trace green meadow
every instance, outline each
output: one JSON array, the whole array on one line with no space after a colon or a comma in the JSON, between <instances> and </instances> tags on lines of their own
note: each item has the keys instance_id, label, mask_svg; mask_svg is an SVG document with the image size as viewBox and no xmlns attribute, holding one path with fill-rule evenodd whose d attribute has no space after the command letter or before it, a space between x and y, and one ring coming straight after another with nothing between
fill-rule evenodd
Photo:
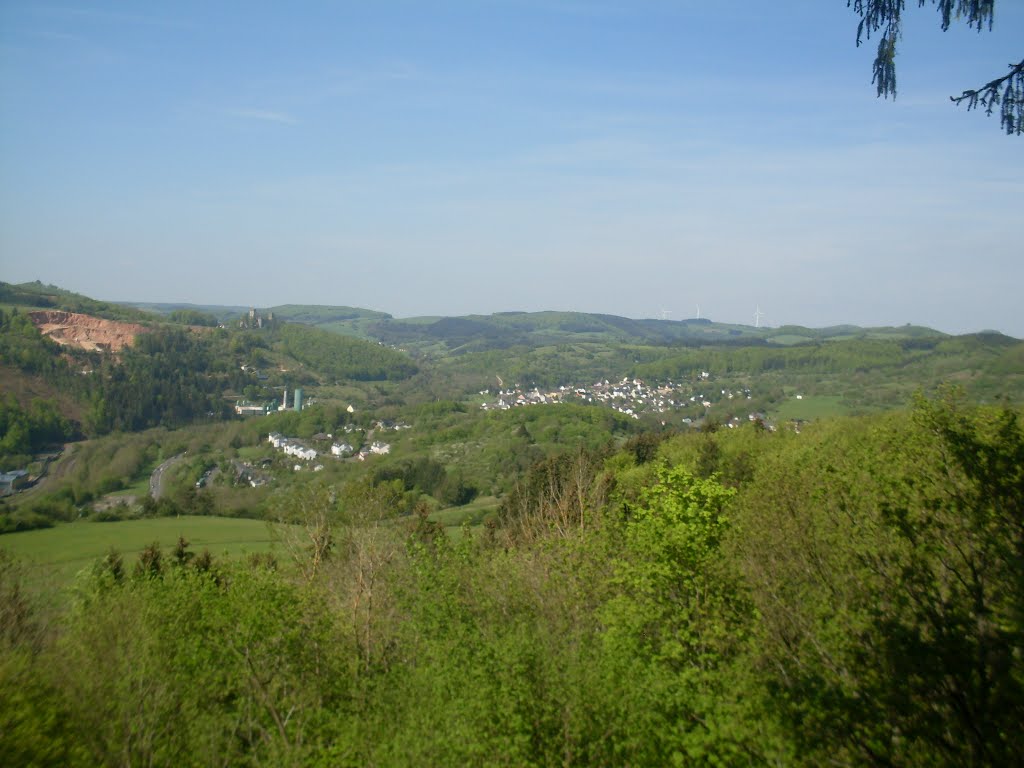
<instances>
[{"instance_id":1,"label":"green meadow","mask_svg":"<svg viewBox=\"0 0 1024 768\"><path fill-rule=\"evenodd\" d=\"M198 553L207 548L214 556L246 554L269 551L273 545L271 530L265 521L217 517L181 516L105 523L87 522L60 524L52 528L12 533L0 536L0 549L4 549L32 566L33 570L59 582L67 582L79 571L90 566L113 548L120 552L128 565L133 564L139 552L155 541L168 553L181 535L189 542L191 550Z\"/></svg>"},{"instance_id":2,"label":"green meadow","mask_svg":"<svg viewBox=\"0 0 1024 768\"><path fill-rule=\"evenodd\" d=\"M479 497L466 505L437 510L428 516L431 520L442 525L450 536L456 540L461 537L463 524L467 523L475 529L481 526L488 515L496 512L500 503L498 499L492 496Z\"/></svg>"},{"instance_id":3,"label":"green meadow","mask_svg":"<svg viewBox=\"0 0 1024 768\"><path fill-rule=\"evenodd\" d=\"M845 415L849 413L849 408L844 404L842 396L809 396L805 395L801 400L791 397L774 409L772 415L776 418L782 420L802 419L807 420L826 418Z\"/></svg>"}]
</instances>

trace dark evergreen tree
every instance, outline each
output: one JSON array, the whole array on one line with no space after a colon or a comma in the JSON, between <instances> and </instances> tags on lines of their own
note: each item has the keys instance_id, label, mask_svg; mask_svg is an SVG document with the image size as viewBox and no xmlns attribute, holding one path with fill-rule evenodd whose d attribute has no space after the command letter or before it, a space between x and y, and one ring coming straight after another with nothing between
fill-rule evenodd
<instances>
[{"instance_id":1,"label":"dark evergreen tree","mask_svg":"<svg viewBox=\"0 0 1024 768\"><path fill-rule=\"evenodd\" d=\"M903 0L848 0L847 4L860 16L857 32L857 46L875 34L881 33L873 66L873 80L879 97L895 97L897 89L895 60L898 44L902 36L902 16L905 4ZM977 88L964 90L960 96L950 97L955 104L965 104L968 110L981 106L990 116L998 107L1002 127L1007 134L1024 134L1024 59L1015 64L1009 64L1009 72ZM995 0L930 0L940 13L942 30L946 32L954 20L964 23L980 32L986 28L991 29L994 18ZM918 6L924 6L927 0L918 0Z\"/></svg>"}]
</instances>

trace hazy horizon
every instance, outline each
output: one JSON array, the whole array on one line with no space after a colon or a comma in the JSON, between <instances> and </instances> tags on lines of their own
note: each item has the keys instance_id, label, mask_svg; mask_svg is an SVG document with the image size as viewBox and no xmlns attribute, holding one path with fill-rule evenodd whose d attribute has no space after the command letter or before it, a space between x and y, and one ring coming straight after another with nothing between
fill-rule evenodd
<instances>
[{"instance_id":1,"label":"hazy horizon","mask_svg":"<svg viewBox=\"0 0 1024 768\"><path fill-rule=\"evenodd\" d=\"M143 300L145 299L88 295L92 299L126 305L176 306L199 309L205 307L230 308L242 311L250 308L263 311L285 306L308 306L341 307L373 311L389 315L397 321L426 317L453 317L465 315L484 316L507 313L577 312L590 314L622 317L637 320L662 320L672 322L703 320L716 323L754 327L753 312L750 320L722 318L710 315L701 306L701 314L677 317L670 313L664 317L659 313L655 315L628 315L598 310L581 310L552 307L526 310L513 308L482 312L463 313L456 315L452 313L398 314L385 307L379 307L348 304L316 304L301 301L260 304L241 302L219 301L210 302ZM905 325L930 327L934 330L953 335L995 331L1014 338L1021 338L996 328L979 328L967 331L952 331L911 320L905 323L883 325L868 325L850 322L839 322L826 325L811 325L797 321L783 324L767 321L767 314L762 311L760 326L766 328L776 328L784 326L799 326L811 329L818 329L841 326L856 326L864 328L881 327L899 327ZM78 293L74 289L39 278L38 282Z\"/></svg>"}]
</instances>

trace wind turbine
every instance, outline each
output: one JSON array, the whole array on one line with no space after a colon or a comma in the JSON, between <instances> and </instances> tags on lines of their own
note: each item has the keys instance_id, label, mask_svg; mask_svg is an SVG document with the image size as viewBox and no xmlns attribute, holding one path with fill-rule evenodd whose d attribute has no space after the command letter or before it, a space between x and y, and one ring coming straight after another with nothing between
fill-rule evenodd
<instances>
[{"instance_id":1,"label":"wind turbine","mask_svg":"<svg viewBox=\"0 0 1024 768\"><path fill-rule=\"evenodd\" d=\"M757 305L754 315L755 319L755 328L760 328L760 318L765 314L759 309L759 305Z\"/></svg>"}]
</instances>

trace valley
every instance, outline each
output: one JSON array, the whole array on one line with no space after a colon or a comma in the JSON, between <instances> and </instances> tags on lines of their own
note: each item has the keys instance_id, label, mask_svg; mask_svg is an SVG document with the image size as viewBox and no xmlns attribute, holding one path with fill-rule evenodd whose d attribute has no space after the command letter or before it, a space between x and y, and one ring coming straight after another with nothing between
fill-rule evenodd
<instances>
[{"instance_id":1,"label":"valley","mask_svg":"<svg viewBox=\"0 0 1024 768\"><path fill-rule=\"evenodd\" d=\"M1013 729L1024 702L1017 663L998 698L979 694L965 713L942 693L950 679L967 690L1014 653L1020 630L1019 511L1024 467L1024 342L994 332L951 337L925 328L763 328L544 312L397 321L385 313L342 307L115 306L38 284L0 285L0 471L0 615L4 616L0 665L0 724L19 717L18 745L32 755L45 745L65 765L113 762L126 721L134 733L157 733L170 712L188 711L188 729L128 749L159 764L209 749L236 765L261 746L236 738L238 721L285 762L345 764L417 764L471 764L480 750L523 764L583 763L663 764L670 755L713 753L714 763L869 764L880 749L891 763L947 753L946 733L958 733L959 752L982 747L1008 759L1020 754ZM146 710L132 691L155 680L162 686ZM850 738L851 722L874 746ZM426 705L444 726L427 725Z\"/></svg>"},{"instance_id":2,"label":"valley","mask_svg":"<svg viewBox=\"0 0 1024 768\"><path fill-rule=\"evenodd\" d=\"M1024 1L958 0L725 3L658 0L246 3L5 0L0 14L0 768L1010 768L1024 765L1024 330L1020 200L1024 197Z\"/></svg>"},{"instance_id":3,"label":"valley","mask_svg":"<svg viewBox=\"0 0 1024 768\"><path fill-rule=\"evenodd\" d=\"M916 392L931 393L953 382L976 402L1020 401L1024 393L1024 343L995 333L953 337L920 327L886 328L775 329L720 325L709 320L645 321L576 313L504 313L487 317L397 320L385 313L348 307L283 306L239 311L238 307L167 305L113 306L40 284L2 287L9 303L3 376L27 382L5 392L7 410L28 417L27 427L4 435L6 470L33 471L33 452L86 436L70 467L57 466L54 478L6 497L2 513L7 531L60 521L176 513L267 516L278 497L316 472L323 482L389 482L400 478L401 508L408 512L421 503L433 514L480 497L496 499L492 513L532 463L567 451L620 446L644 433L667 435L758 427L793 430L818 419L905 408ZM287 457L265 441L277 433L311 458ZM107 318L58 308L95 307ZM40 399L36 393L63 390L61 398ZM298 411L287 393L304 392Z\"/></svg>"}]
</instances>

